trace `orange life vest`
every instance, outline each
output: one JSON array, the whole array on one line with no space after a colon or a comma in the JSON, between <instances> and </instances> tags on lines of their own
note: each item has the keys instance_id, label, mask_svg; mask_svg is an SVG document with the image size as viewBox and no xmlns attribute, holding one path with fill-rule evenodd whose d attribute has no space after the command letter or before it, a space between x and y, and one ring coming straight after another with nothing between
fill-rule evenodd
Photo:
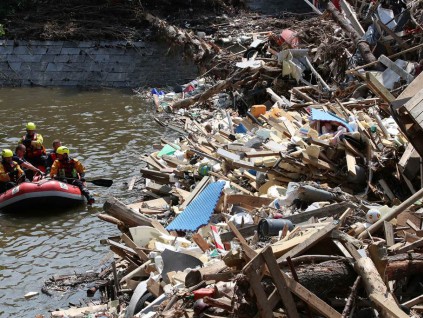
<instances>
[{"instance_id":1,"label":"orange life vest","mask_svg":"<svg viewBox=\"0 0 423 318\"><path fill-rule=\"evenodd\" d=\"M74 159L70 158L69 160L64 161L58 160L60 165L59 164L58 171L58 177L63 178L78 178L78 173L75 167L75 163Z\"/></svg>"},{"instance_id":2,"label":"orange life vest","mask_svg":"<svg viewBox=\"0 0 423 318\"><path fill-rule=\"evenodd\" d=\"M13 182L17 183L19 177L18 164L14 161L13 161L10 163L7 162L3 160L1 163L3 165L5 172L7 172L8 173L17 171L18 173L12 174L12 176L9 176L11 182Z\"/></svg>"},{"instance_id":3,"label":"orange life vest","mask_svg":"<svg viewBox=\"0 0 423 318\"><path fill-rule=\"evenodd\" d=\"M27 135L27 134L23 136L21 140L23 145L24 144L26 148L25 159L31 159L41 157L41 156L46 154L45 146L41 146L41 149L36 149L36 148L32 146L31 142L33 141L37 141L37 133L33 133L35 134L31 137Z\"/></svg>"}]
</instances>

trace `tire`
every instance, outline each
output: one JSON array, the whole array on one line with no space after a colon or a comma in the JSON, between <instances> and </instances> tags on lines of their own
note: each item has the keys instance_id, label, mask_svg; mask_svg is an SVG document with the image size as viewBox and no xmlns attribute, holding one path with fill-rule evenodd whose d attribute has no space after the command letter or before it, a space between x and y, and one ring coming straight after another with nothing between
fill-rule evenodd
<instances>
[{"instance_id":1,"label":"tire","mask_svg":"<svg viewBox=\"0 0 423 318\"><path fill-rule=\"evenodd\" d=\"M244 53L243 57L249 59L254 56L255 52L260 53L260 51L258 49L254 48L250 48Z\"/></svg>"},{"instance_id":2,"label":"tire","mask_svg":"<svg viewBox=\"0 0 423 318\"><path fill-rule=\"evenodd\" d=\"M135 306L134 313L135 314L139 313L145 306L145 303L148 302L152 302L155 298L151 293L147 292L140 298Z\"/></svg>"}]
</instances>

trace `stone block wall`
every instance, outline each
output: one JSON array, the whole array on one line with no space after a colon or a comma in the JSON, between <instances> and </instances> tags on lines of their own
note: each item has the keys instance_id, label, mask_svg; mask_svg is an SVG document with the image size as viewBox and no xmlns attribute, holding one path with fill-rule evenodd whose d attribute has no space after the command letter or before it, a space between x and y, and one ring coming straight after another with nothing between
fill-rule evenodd
<instances>
[{"instance_id":1,"label":"stone block wall","mask_svg":"<svg viewBox=\"0 0 423 318\"><path fill-rule=\"evenodd\" d=\"M184 60L181 53L176 52L168 54L168 47L162 43L150 43L141 42L129 43L125 41L101 41L97 42L91 41L78 42L58 41L24 41L0 40L0 86L71 86L133 88L143 86L161 86L187 83L197 75L197 68L191 63Z\"/></svg>"}]
</instances>

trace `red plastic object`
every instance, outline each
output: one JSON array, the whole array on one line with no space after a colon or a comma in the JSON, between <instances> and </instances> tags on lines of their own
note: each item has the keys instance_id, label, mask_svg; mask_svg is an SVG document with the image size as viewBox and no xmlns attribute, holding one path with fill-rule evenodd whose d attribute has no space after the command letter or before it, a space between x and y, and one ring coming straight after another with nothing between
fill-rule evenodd
<instances>
[{"instance_id":1,"label":"red plastic object","mask_svg":"<svg viewBox=\"0 0 423 318\"><path fill-rule=\"evenodd\" d=\"M203 288L193 291L194 296L194 300L196 300L206 297L204 296L213 297L215 293L215 289L213 288Z\"/></svg>"},{"instance_id":2,"label":"red plastic object","mask_svg":"<svg viewBox=\"0 0 423 318\"><path fill-rule=\"evenodd\" d=\"M285 42L292 48L297 48L299 44L299 38L297 37L295 32L289 29L285 29L281 32L278 43L280 45L284 43Z\"/></svg>"}]
</instances>

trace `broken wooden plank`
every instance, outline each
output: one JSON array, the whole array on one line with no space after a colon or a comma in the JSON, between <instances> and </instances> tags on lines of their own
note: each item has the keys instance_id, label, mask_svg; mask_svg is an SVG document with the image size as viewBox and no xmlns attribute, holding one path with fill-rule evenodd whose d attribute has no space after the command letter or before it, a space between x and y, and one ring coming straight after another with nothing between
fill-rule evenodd
<instances>
[{"instance_id":1,"label":"broken wooden plank","mask_svg":"<svg viewBox=\"0 0 423 318\"><path fill-rule=\"evenodd\" d=\"M395 244L394 235L393 225L389 222L384 221L386 222L382 223L384 224L384 231L385 235L386 243L388 247L392 246Z\"/></svg>"},{"instance_id":2,"label":"broken wooden plank","mask_svg":"<svg viewBox=\"0 0 423 318\"><path fill-rule=\"evenodd\" d=\"M423 230L420 229L412 220L408 219L406 222L407 225L411 227L410 228L414 230L416 235L420 237L422 237L423 235Z\"/></svg>"},{"instance_id":3,"label":"broken wooden plank","mask_svg":"<svg viewBox=\"0 0 423 318\"><path fill-rule=\"evenodd\" d=\"M277 259L277 263L279 264L283 262L289 257L294 257L299 255L316 244L321 240L327 236L331 231L337 227L337 221L326 226L322 229L319 230L304 241L299 244L279 258Z\"/></svg>"},{"instance_id":4,"label":"broken wooden plank","mask_svg":"<svg viewBox=\"0 0 423 318\"><path fill-rule=\"evenodd\" d=\"M132 227L142 225L152 226L152 220L140 214L140 213L129 208L120 201L114 198L110 198L106 200L106 201L103 207L106 213L111 215L124 223L129 227Z\"/></svg>"},{"instance_id":5,"label":"broken wooden plank","mask_svg":"<svg viewBox=\"0 0 423 318\"><path fill-rule=\"evenodd\" d=\"M418 304L423 303L423 295L419 295L421 296L418 296L401 304L403 306L410 308Z\"/></svg>"},{"instance_id":6,"label":"broken wooden plank","mask_svg":"<svg viewBox=\"0 0 423 318\"><path fill-rule=\"evenodd\" d=\"M257 254L249 245L248 243L239 231L233 222L229 221L227 223L229 227L234 234L236 236L240 243L244 252L247 256L250 259L254 258Z\"/></svg>"},{"instance_id":7,"label":"broken wooden plank","mask_svg":"<svg viewBox=\"0 0 423 318\"><path fill-rule=\"evenodd\" d=\"M137 246L126 234L122 234L121 237L122 239L125 243L126 244L135 251L138 256L142 261L145 261L149 260L148 256L144 253L144 251Z\"/></svg>"},{"instance_id":8,"label":"broken wooden plank","mask_svg":"<svg viewBox=\"0 0 423 318\"><path fill-rule=\"evenodd\" d=\"M346 150L346 155L347 167L349 175L354 176L356 176L357 175L356 170L356 160L354 156L351 152L347 151Z\"/></svg>"},{"instance_id":9,"label":"broken wooden plank","mask_svg":"<svg viewBox=\"0 0 423 318\"><path fill-rule=\"evenodd\" d=\"M386 181L382 179L381 178L378 182L382 188L384 192L384 193L389 199L390 200L392 201L397 198L396 197L392 191L389 187Z\"/></svg>"},{"instance_id":10,"label":"broken wooden plank","mask_svg":"<svg viewBox=\"0 0 423 318\"><path fill-rule=\"evenodd\" d=\"M238 229L242 236L246 237L254 235L254 233L257 229L257 225L246 225L243 227ZM231 231L223 233L220 234L220 235L222 242L228 242L232 240L235 236L235 234Z\"/></svg>"},{"instance_id":11,"label":"broken wooden plank","mask_svg":"<svg viewBox=\"0 0 423 318\"><path fill-rule=\"evenodd\" d=\"M401 254L399 253L404 253L412 250L415 249L423 247L423 238L420 239L410 244L404 246L396 250L396 253Z\"/></svg>"},{"instance_id":12,"label":"broken wooden plank","mask_svg":"<svg viewBox=\"0 0 423 318\"><path fill-rule=\"evenodd\" d=\"M280 152L276 151L258 151L254 152L245 152L245 154L244 154L246 158L266 157L267 156L280 156Z\"/></svg>"},{"instance_id":13,"label":"broken wooden plank","mask_svg":"<svg viewBox=\"0 0 423 318\"><path fill-rule=\"evenodd\" d=\"M289 318L294 318L299 317L295 303L291 293L290 292L287 287L287 283L275 259L270 247L268 247L263 250L261 254L264 259L273 281L277 289L285 308L287 314Z\"/></svg>"},{"instance_id":14,"label":"broken wooden plank","mask_svg":"<svg viewBox=\"0 0 423 318\"><path fill-rule=\"evenodd\" d=\"M309 156L306 152L302 152L303 160L306 164L309 164L319 169L327 170L336 171L335 167L324 161L317 158L313 158Z\"/></svg>"},{"instance_id":15,"label":"broken wooden plank","mask_svg":"<svg viewBox=\"0 0 423 318\"><path fill-rule=\"evenodd\" d=\"M394 102L395 98L377 79L372 73L368 72L367 72L365 76L362 76L363 78L367 83L369 87L374 93L380 97L385 101L389 103Z\"/></svg>"},{"instance_id":16,"label":"broken wooden plank","mask_svg":"<svg viewBox=\"0 0 423 318\"><path fill-rule=\"evenodd\" d=\"M210 249L210 247L209 245L202 236L198 233L194 233L192 236L193 241L198 245L203 252L205 252Z\"/></svg>"}]
</instances>

